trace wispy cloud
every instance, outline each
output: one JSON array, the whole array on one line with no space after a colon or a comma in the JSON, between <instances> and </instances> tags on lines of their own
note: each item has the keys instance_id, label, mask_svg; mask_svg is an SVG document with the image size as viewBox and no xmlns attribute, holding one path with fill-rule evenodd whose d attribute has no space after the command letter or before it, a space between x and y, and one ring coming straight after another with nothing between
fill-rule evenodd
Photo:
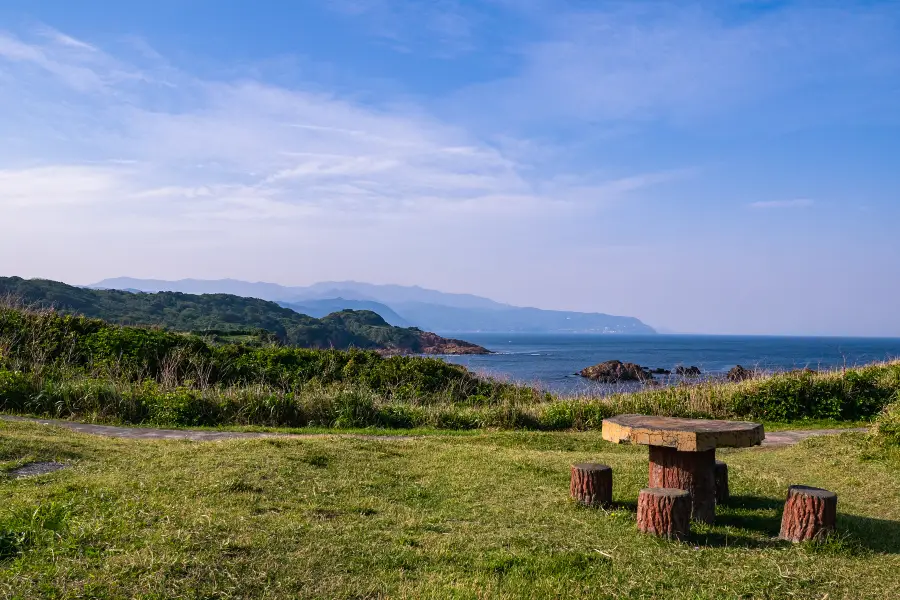
<instances>
[{"instance_id":1,"label":"wispy cloud","mask_svg":"<svg viewBox=\"0 0 900 600\"><path fill-rule=\"evenodd\" d=\"M534 217L584 202L602 203L669 179L672 174L640 173L603 178L582 172L577 181L560 180L548 185L532 173L534 167L464 128L439 120L418 107L379 108L334 95L279 87L252 80L212 81L173 69L158 53L143 46L133 60L46 28L31 38L0 36L0 76L14 84L0 89L0 124L8 138L0 152L0 213L13 210L20 224L40 223L39 206L75 211L74 206L103 205L108 216L157 215L137 226L152 228L176 218L181 226L203 226L219 218L225 228L263 222L293 225L299 231L339 229L350 223L376 219L415 218L419 227L434 227L454 214L517 219ZM93 214L75 212L72 223L95 218Z\"/></svg>"},{"instance_id":2,"label":"wispy cloud","mask_svg":"<svg viewBox=\"0 0 900 600\"><path fill-rule=\"evenodd\" d=\"M124 180L126 170L90 165L54 165L34 168L0 170L0 212L5 208L29 209L36 212L44 209L40 207L54 207L101 202L107 199L110 193L120 194L127 185Z\"/></svg>"},{"instance_id":3,"label":"wispy cloud","mask_svg":"<svg viewBox=\"0 0 900 600\"><path fill-rule=\"evenodd\" d=\"M761 201L750 203L749 207L756 209L760 209L807 208L812 206L816 203L811 199L801 198L799 199L765 201Z\"/></svg>"},{"instance_id":4,"label":"wispy cloud","mask_svg":"<svg viewBox=\"0 0 900 600\"><path fill-rule=\"evenodd\" d=\"M418 52L447 58L473 50L477 44L475 33L477 24L481 20L479 11L467 3L459 0L440 0L425 2L397 2L390 0L332 0L327 4L330 9L346 16L363 21L370 34L385 40L396 50L404 52Z\"/></svg>"},{"instance_id":5,"label":"wispy cloud","mask_svg":"<svg viewBox=\"0 0 900 600\"><path fill-rule=\"evenodd\" d=\"M504 79L476 84L456 97L455 102L468 101L495 122L540 123L552 119L587 123L646 122L667 121L677 123L707 121L777 101L785 119L803 118L850 104L865 112L873 95L861 95L856 103L839 102L864 89L880 89L880 97L898 98L896 87L890 83L900 72L898 29L900 13L885 3L843 8L803 3L780 3L777 7L734 18L732 3L697 3L688 7L678 3L597 3L583 6L548 4L529 13L542 34L522 43L519 52L522 67ZM795 90L814 87L819 101L814 105L791 106L784 101ZM883 113L893 111L891 102L882 102Z\"/></svg>"}]
</instances>

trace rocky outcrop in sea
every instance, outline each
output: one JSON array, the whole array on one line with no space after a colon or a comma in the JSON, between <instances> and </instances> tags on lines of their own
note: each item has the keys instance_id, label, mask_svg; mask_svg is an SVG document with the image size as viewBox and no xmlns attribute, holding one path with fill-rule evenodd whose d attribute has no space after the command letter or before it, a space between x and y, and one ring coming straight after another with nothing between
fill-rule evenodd
<instances>
[{"instance_id":1,"label":"rocky outcrop in sea","mask_svg":"<svg viewBox=\"0 0 900 600\"><path fill-rule=\"evenodd\" d=\"M648 382L653 380L651 372L646 368L634 363L623 362L616 360L610 360L584 369L579 372L580 376L602 383L641 382Z\"/></svg>"}]
</instances>

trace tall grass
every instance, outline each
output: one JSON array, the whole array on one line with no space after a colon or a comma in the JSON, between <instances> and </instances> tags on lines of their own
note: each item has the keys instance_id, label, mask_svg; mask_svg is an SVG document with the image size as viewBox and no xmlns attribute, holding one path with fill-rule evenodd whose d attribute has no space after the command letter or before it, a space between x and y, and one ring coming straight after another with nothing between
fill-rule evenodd
<instances>
[{"instance_id":1,"label":"tall grass","mask_svg":"<svg viewBox=\"0 0 900 600\"><path fill-rule=\"evenodd\" d=\"M900 448L900 392L897 392L892 403L888 404L877 417L875 421L875 425L872 432L875 439L885 445Z\"/></svg>"},{"instance_id":2,"label":"tall grass","mask_svg":"<svg viewBox=\"0 0 900 600\"><path fill-rule=\"evenodd\" d=\"M879 414L900 389L900 362L814 374L778 374L740 383L708 383L667 387L601 397L556 397L525 388L510 387L521 392L491 398L472 396L461 402L455 389L426 398L399 398L359 383L311 381L289 389L259 383L227 386L202 386L145 379L137 381L104 376L76 375L63 378L19 371L0 371L0 407L1 411L97 421L171 426L257 425L295 427L313 426L466 429L489 427L552 430L599 428L603 418L624 412L685 417L793 421L808 419L866 420Z\"/></svg>"},{"instance_id":3,"label":"tall grass","mask_svg":"<svg viewBox=\"0 0 900 600\"><path fill-rule=\"evenodd\" d=\"M601 397L578 396L557 397L533 387L479 377L461 367L432 358L401 356L386 358L372 352L309 350L276 346L262 348L237 345L214 345L194 336L143 328L120 327L93 320L18 307L0 307L0 411L110 422L174 426L255 425L297 427L309 426L467 429L487 427L556 430L598 428L604 418L622 412L690 417L792 421L807 419L863 420L877 416L900 391L900 361L825 372L802 371L761 376L741 383L705 382L647 389Z\"/></svg>"}]
</instances>

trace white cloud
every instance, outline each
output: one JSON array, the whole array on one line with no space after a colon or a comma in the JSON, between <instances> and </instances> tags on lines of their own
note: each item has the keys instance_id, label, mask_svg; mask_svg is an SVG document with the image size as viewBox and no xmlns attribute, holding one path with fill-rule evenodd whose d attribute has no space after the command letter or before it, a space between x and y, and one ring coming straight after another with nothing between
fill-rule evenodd
<instances>
[{"instance_id":1,"label":"white cloud","mask_svg":"<svg viewBox=\"0 0 900 600\"><path fill-rule=\"evenodd\" d=\"M39 46L24 43L15 38L0 33L0 58L17 63L25 63L36 67L56 77L67 85L79 91L85 91L102 87L103 83L94 71L87 67L69 62L59 60L45 49Z\"/></svg>"},{"instance_id":2,"label":"white cloud","mask_svg":"<svg viewBox=\"0 0 900 600\"><path fill-rule=\"evenodd\" d=\"M120 194L126 186L122 172L109 168L81 165L57 165L14 170L0 170L0 211L4 208L29 208L36 212L45 207L86 204L106 200L111 193Z\"/></svg>"},{"instance_id":3,"label":"white cloud","mask_svg":"<svg viewBox=\"0 0 900 600\"><path fill-rule=\"evenodd\" d=\"M91 256L95 265L126 258L103 250L114 232L129 230L128 243L153 245L174 232L193 236L192 244L213 247L229 239L243 240L220 254L220 261L246 258L246 240L297 247L318 239L321 249L339 240L382 233L400 240L414 232L426 244L434 238L426 232L453 227L465 235L477 227L500 232L566 217L585 204L596 206L668 179L670 174L597 175L587 171L572 181L547 179L519 155L510 155L464 128L437 119L417 106L376 107L329 94L277 87L252 80L209 81L175 69L146 44L126 44L137 56L113 53L53 30L42 30L36 38L0 36L0 77L14 85L0 87L0 126L7 142L0 149L0 220L15 221L15 231L3 238L2 252L21 246L40 232L55 231L46 247L68 248L77 232L81 256Z\"/></svg>"},{"instance_id":4,"label":"white cloud","mask_svg":"<svg viewBox=\"0 0 900 600\"><path fill-rule=\"evenodd\" d=\"M44 26L39 28L37 32L41 35L61 46L65 46L79 50L85 50L91 52L97 52L97 48L80 40L78 40L52 28Z\"/></svg>"},{"instance_id":5,"label":"white cloud","mask_svg":"<svg viewBox=\"0 0 900 600\"><path fill-rule=\"evenodd\" d=\"M749 204L750 207L756 209L767 209L790 208L805 208L813 206L816 203L811 199L802 198L798 199L765 201L760 201Z\"/></svg>"}]
</instances>

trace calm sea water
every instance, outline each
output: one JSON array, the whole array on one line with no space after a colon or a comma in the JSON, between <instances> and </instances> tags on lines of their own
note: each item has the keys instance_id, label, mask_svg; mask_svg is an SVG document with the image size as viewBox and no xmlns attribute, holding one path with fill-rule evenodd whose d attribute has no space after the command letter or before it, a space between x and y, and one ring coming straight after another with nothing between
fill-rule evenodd
<instances>
[{"instance_id":1,"label":"calm sea water","mask_svg":"<svg viewBox=\"0 0 900 600\"><path fill-rule=\"evenodd\" d=\"M696 365L707 375L721 375L737 364L767 370L785 370L808 367L815 369L856 365L900 357L900 339L876 338L861 338L663 335L649 336L594 335L582 334L500 334L474 333L457 336L495 351L495 355L447 357L448 361L464 365L476 372L540 386L553 391L576 393L602 393L610 388L574 375L580 369L608 360L616 359L626 362L634 362L646 367L672 369L677 365Z\"/></svg>"}]
</instances>

